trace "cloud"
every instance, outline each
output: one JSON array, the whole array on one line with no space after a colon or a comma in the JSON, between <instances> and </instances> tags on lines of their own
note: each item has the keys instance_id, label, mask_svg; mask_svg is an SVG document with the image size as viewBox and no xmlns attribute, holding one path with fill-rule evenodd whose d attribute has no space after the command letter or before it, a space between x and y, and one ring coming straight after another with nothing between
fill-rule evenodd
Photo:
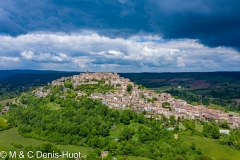
<instances>
[{"instance_id":1,"label":"cloud","mask_svg":"<svg viewBox=\"0 0 240 160\"><path fill-rule=\"evenodd\" d=\"M35 54L31 51L22 51L20 54L22 57L28 60L32 60L40 62L48 62L63 63L63 62L65 63L71 61L72 58L63 53L60 53L62 52L56 54L44 53Z\"/></svg>"},{"instance_id":2,"label":"cloud","mask_svg":"<svg viewBox=\"0 0 240 160\"><path fill-rule=\"evenodd\" d=\"M19 65L18 65L20 61L19 57L12 57L4 56L0 56L0 68L3 69L9 69L17 67L19 67Z\"/></svg>"},{"instance_id":3,"label":"cloud","mask_svg":"<svg viewBox=\"0 0 240 160\"><path fill-rule=\"evenodd\" d=\"M165 1L147 0L132 0L100 1L92 0L85 1L73 0L38 0L34 1L28 0L24 1L10 0L2 0L0 3L0 24L1 22L0 31L3 34L7 34L14 36L34 32L53 32L78 33L83 30L92 30L100 35L111 38L123 38L127 39L136 35L146 36L149 35L157 35L165 39L194 39L207 46L212 47L217 47L221 46L234 48L240 51L240 23L239 19L240 13L240 0L220 0L216 1L202 0L197 0L193 1L187 0L169 0Z\"/></svg>"},{"instance_id":4,"label":"cloud","mask_svg":"<svg viewBox=\"0 0 240 160\"><path fill-rule=\"evenodd\" d=\"M34 57L34 53L31 51L24 51L20 53L22 57L23 56L25 59L29 59L28 60L33 58Z\"/></svg>"},{"instance_id":5,"label":"cloud","mask_svg":"<svg viewBox=\"0 0 240 160\"><path fill-rule=\"evenodd\" d=\"M157 36L138 36L136 35L127 39L121 38L111 38L97 34L93 31L83 31L83 32L74 34L56 33L42 33L36 32L14 37L4 35L0 36L1 41L0 46L0 57L12 57L15 61L14 66L8 66L11 68L15 67L35 69L67 70L82 71L88 70L97 71L137 72L143 72L147 71L154 72L175 71L205 71L228 70L239 70L240 66L239 64L240 56L238 52L230 48L222 47L209 48L201 44L196 40L190 39L165 40ZM6 65L0 62L1 67ZM2 58L6 61L7 58Z\"/></svg>"},{"instance_id":6,"label":"cloud","mask_svg":"<svg viewBox=\"0 0 240 160\"><path fill-rule=\"evenodd\" d=\"M0 56L0 61L3 62L19 62L20 61L18 57L12 57Z\"/></svg>"}]
</instances>

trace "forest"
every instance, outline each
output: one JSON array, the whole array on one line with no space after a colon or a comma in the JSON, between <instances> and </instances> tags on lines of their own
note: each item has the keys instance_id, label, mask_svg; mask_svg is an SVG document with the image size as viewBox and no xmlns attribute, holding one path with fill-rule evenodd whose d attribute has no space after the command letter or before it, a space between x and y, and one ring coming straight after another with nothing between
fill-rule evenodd
<instances>
[{"instance_id":1,"label":"forest","mask_svg":"<svg viewBox=\"0 0 240 160\"><path fill-rule=\"evenodd\" d=\"M152 119L146 119L143 114L138 114L129 110L122 110L124 111L109 109L99 101L84 97L78 102L70 100L64 100L67 105L58 110L51 111L46 105L47 103L46 99L37 99L33 97L28 97L27 108L16 107L9 112L8 119L11 128L17 126L20 134L24 136L51 142L58 144L71 144L83 146L88 146L97 150L88 155L87 159L96 159L100 158L99 151L104 150L110 151L109 159L115 155L130 155L144 157L148 157L154 159L183 159L200 158L205 157L200 149L195 148L192 146L184 145L183 141L174 139L173 134L178 131L167 131L166 126L170 125L166 120L156 121ZM111 132L114 132L114 128L119 124L123 124L123 129L115 136L111 135ZM128 126L131 124L138 126L137 128L132 128Z\"/></svg>"}]
</instances>

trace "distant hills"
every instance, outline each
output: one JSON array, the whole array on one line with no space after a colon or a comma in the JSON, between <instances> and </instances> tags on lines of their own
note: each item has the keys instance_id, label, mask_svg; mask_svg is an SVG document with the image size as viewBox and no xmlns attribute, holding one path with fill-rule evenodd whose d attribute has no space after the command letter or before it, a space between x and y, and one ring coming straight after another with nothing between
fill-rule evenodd
<instances>
[{"instance_id":1,"label":"distant hills","mask_svg":"<svg viewBox=\"0 0 240 160\"><path fill-rule=\"evenodd\" d=\"M187 87L189 83L193 83L189 81L196 80L205 80L209 83L214 84L222 84L228 82L239 84L240 78L240 72L223 72L217 71L219 72L174 72L176 73L164 72L160 73L154 72L129 73L118 73L120 76L128 78L135 83L143 85L148 88L153 88L165 86L175 86L179 85ZM59 78L67 76L77 75L84 72L66 71L41 70L32 70L28 69L26 70L0 70L0 83L15 83L19 84L33 83L44 84L53 80Z\"/></svg>"},{"instance_id":2,"label":"distant hills","mask_svg":"<svg viewBox=\"0 0 240 160\"><path fill-rule=\"evenodd\" d=\"M7 77L11 75L20 74L64 74L69 73L78 74L81 72L72 72L60 71L44 70L0 70L0 79L6 78Z\"/></svg>"}]
</instances>

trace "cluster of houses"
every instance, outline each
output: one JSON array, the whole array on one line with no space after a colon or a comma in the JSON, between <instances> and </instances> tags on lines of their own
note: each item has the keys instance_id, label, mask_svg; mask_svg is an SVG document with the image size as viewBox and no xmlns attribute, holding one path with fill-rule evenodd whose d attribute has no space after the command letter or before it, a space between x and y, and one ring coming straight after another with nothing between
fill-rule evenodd
<instances>
[{"instance_id":1,"label":"cluster of houses","mask_svg":"<svg viewBox=\"0 0 240 160\"><path fill-rule=\"evenodd\" d=\"M60 78L51 82L53 83L51 84L56 85L64 85L65 80L69 79L69 77L64 77Z\"/></svg>"},{"instance_id":2,"label":"cluster of houses","mask_svg":"<svg viewBox=\"0 0 240 160\"><path fill-rule=\"evenodd\" d=\"M10 110L10 106L5 106L1 111L2 116L3 115L9 111Z\"/></svg>"},{"instance_id":3,"label":"cluster of houses","mask_svg":"<svg viewBox=\"0 0 240 160\"><path fill-rule=\"evenodd\" d=\"M90 84L97 84L100 80L105 82L105 84L109 85L113 85L115 89L114 92L109 92L105 94L101 93L94 93L89 96L93 99L102 99L102 103L107 104L110 108L121 109L130 109L134 111L139 112L145 111L155 115L162 114L168 118L172 115L174 115L176 119L180 118L193 119L197 119L205 121L214 120L217 122L227 121L231 128L240 128L240 117L236 114L228 113L224 113L223 111L206 108L202 105L192 106L194 105L187 104L187 102L183 100L173 98L170 94L166 93L157 94L152 90L148 90L140 89L138 85L135 84L128 79L121 77L116 73L87 73L89 72L78 75L75 75L71 77L64 77L56 80L51 83L54 85L63 85L66 79L70 79L74 87L79 85ZM128 85L131 85L131 91L126 90ZM84 95L84 93L79 93L78 96Z\"/></svg>"},{"instance_id":4,"label":"cluster of houses","mask_svg":"<svg viewBox=\"0 0 240 160\"><path fill-rule=\"evenodd\" d=\"M50 90L50 89L45 90L44 87L39 87L39 88L33 91L37 97L42 98L40 97L45 97L51 93Z\"/></svg>"}]
</instances>

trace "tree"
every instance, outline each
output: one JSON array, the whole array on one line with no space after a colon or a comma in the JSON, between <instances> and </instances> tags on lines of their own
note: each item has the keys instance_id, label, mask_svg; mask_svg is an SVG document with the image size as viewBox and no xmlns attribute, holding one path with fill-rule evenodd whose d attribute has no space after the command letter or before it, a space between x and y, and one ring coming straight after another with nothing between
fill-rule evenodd
<instances>
[{"instance_id":1,"label":"tree","mask_svg":"<svg viewBox=\"0 0 240 160\"><path fill-rule=\"evenodd\" d=\"M225 120L223 121L221 126L223 127L221 128L225 128L229 129L230 127L227 121Z\"/></svg>"},{"instance_id":2,"label":"tree","mask_svg":"<svg viewBox=\"0 0 240 160\"><path fill-rule=\"evenodd\" d=\"M167 108L170 107L170 103L168 102L164 102L162 105L163 108Z\"/></svg>"},{"instance_id":3,"label":"tree","mask_svg":"<svg viewBox=\"0 0 240 160\"><path fill-rule=\"evenodd\" d=\"M97 136L95 136L91 139L91 143L92 147L97 148L98 147L99 139Z\"/></svg>"},{"instance_id":4,"label":"tree","mask_svg":"<svg viewBox=\"0 0 240 160\"><path fill-rule=\"evenodd\" d=\"M129 142L127 142L125 146L124 144L123 150L124 154L129 155L127 154L131 154L134 149L131 143Z\"/></svg>"},{"instance_id":5,"label":"tree","mask_svg":"<svg viewBox=\"0 0 240 160\"><path fill-rule=\"evenodd\" d=\"M124 140L130 140L134 134L134 130L130 128L124 128L124 129L120 134L119 138L121 141Z\"/></svg>"},{"instance_id":6,"label":"tree","mask_svg":"<svg viewBox=\"0 0 240 160\"><path fill-rule=\"evenodd\" d=\"M145 114L147 113L145 109L142 113L144 114L142 115L147 115Z\"/></svg>"},{"instance_id":7,"label":"tree","mask_svg":"<svg viewBox=\"0 0 240 160\"><path fill-rule=\"evenodd\" d=\"M94 152L90 152L87 156L87 160L101 160L100 156L95 150Z\"/></svg>"},{"instance_id":8,"label":"tree","mask_svg":"<svg viewBox=\"0 0 240 160\"><path fill-rule=\"evenodd\" d=\"M67 88L72 88L72 84L70 80L66 80L64 83L64 86Z\"/></svg>"},{"instance_id":9,"label":"tree","mask_svg":"<svg viewBox=\"0 0 240 160\"><path fill-rule=\"evenodd\" d=\"M218 139L220 136L219 127L217 126L213 126L212 131L212 136L214 139Z\"/></svg>"},{"instance_id":10,"label":"tree","mask_svg":"<svg viewBox=\"0 0 240 160\"><path fill-rule=\"evenodd\" d=\"M129 84L127 86L127 90L129 93L132 89L132 86L133 85Z\"/></svg>"},{"instance_id":11,"label":"tree","mask_svg":"<svg viewBox=\"0 0 240 160\"><path fill-rule=\"evenodd\" d=\"M145 97L143 93L140 93L140 97L145 99Z\"/></svg>"},{"instance_id":12,"label":"tree","mask_svg":"<svg viewBox=\"0 0 240 160\"><path fill-rule=\"evenodd\" d=\"M195 122L191 120L186 120L188 119L184 120L183 124L186 128L187 129L191 130L193 133L195 130Z\"/></svg>"},{"instance_id":13,"label":"tree","mask_svg":"<svg viewBox=\"0 0 240 160\"><path fill-rule=\"evenodd\" d=\"M87 137L89 133L89 129L87 127L83 127L81 129L80 127L80 131L79 134L84 137Z\"/></svg>"},{"instance_id":14,"label":"tree","mask_svg":"<svg viewBox=\"0 0 240 160\"><path fill-rule=\"evenodd\" d=\"M205 123L203 127L203 135L206 137L211 137L212 133L212 129L210 124L206 123Z\"/></svg>"},{"instance_id":15,"label":"tree","mask_svg":"<svg viewBox=\"0 0 240 160\"><path fill-rule=\"evenodd\" d=\"M175 116L173 115L171 115L169 119L170 120L170 124L174 127L176 120L175 121Z\"/></svg>"},{"instance_id":16,"label":"tree","mask_svg":"<svg viewBox=\"0 0 240 160\"><path fill-rule=\"evenodd\" d=\"M192 150L195 150L196 148L196 144L193 142L191 146L190 146Z\"/></svg>"},{"instance_id":17,"label":"tree","mask_svg":"<svg viewBox=\"0 0 240 160\"><path fill-rule=\"evenodd\" d=\"M151 98L155 101L157 101L157 97L155 97Z\"/></svg>"},{"instance_id":18,"label":"tree","mask_svg":"<svg viewBox=\"0 0 240 160\"><path fill-rule=\"evenodd\" d=\"M138 85L138 89L143 89L143 90L147 89L147 88L141 85Z\"/></svg>"},{"instance_id":19,"label":"tree","mask_svg":"<svg viewBox=\"0 0 240 160\"><path fill-rule=\"evenodd\" d=\"M117 148L118 142L115 140L111 140L108 144L109 151L111 151L113 153Z\"/></svg>"},{"instance_id":20,"label":"tree","mask_svg":"<svg viewBox=\"0 0 240 160\"><path fill-rule=\"evenodd\" d=\"M55 152L59 152L60 150L54 145L50 143L46 143L47 144L43 144L41 147L40 145L40 150L45 153L52 153L54 151Z\"/></svg>"},{"instance_id":21,"label":"tree","mask_svg":"<svg viewBox=\"0 0 240 160\"><path fill-rule=\"evenodd\" d=\"M109 134L109 126L106 124L104 123L100 125L98 129L98 134L104 137L108 136Z\"/></svg>"},{"instance_id":22,"label":"tree","mask_svg":"<svg viewBox=\"0 0 240 160\"><path fill-rule=\"evenodd\" d=\"M145 126L141 125L140 127L139 125L138 131L140 143L141 142L143 143L151 139L151 130Z\"/></svg>"},{"instance_id":23,"label":"tree","mask_svg":"<svg viewBox=\"0 0 240 160\"><path fill-rule=\"evenodd\" d=\"M120 118L120 122L126 125L129 125L130 123L130 119L128 115L126 114L121 114Z\"/></svg>"},{"instance_id":24,"label":"tree","mask_svg":"<svg viewBox=\"0 0 240 160\"><path fill-rule=\"evenodd\" d=\"M138 114L137 117L138 124L139 123L143 124L145 119L144 115L143 114ZM145 110L145 112L146 112L146 111Z\"/></svg>"},{"instance_id":25,"label":"tree","mask_svg":"<svg viewBox=\"0 0 240 160\"><path fill-rule=\"evenodd\" d=\"M154 103L154 100L150 98L146 101L149 102Z\"/></svg>"},{"instance_id":26,"label":"tree","mask_svg":"<svg viewBox=\"0 0 240 160\"><path fill-rule=\"evenodd\" d=\"M173 98L178 99L178 96L172 96Z\"/></svg>"},{"instance_id":27,"label":"tree","mask_svg":"<svg viewBox=\"0 0 240 160\"><path fill-rule=\"evenodd\" d=\"M190 103L194 106L199 105L197 104L199 103L195 102Z\"/></svg>"}]
</instances>

